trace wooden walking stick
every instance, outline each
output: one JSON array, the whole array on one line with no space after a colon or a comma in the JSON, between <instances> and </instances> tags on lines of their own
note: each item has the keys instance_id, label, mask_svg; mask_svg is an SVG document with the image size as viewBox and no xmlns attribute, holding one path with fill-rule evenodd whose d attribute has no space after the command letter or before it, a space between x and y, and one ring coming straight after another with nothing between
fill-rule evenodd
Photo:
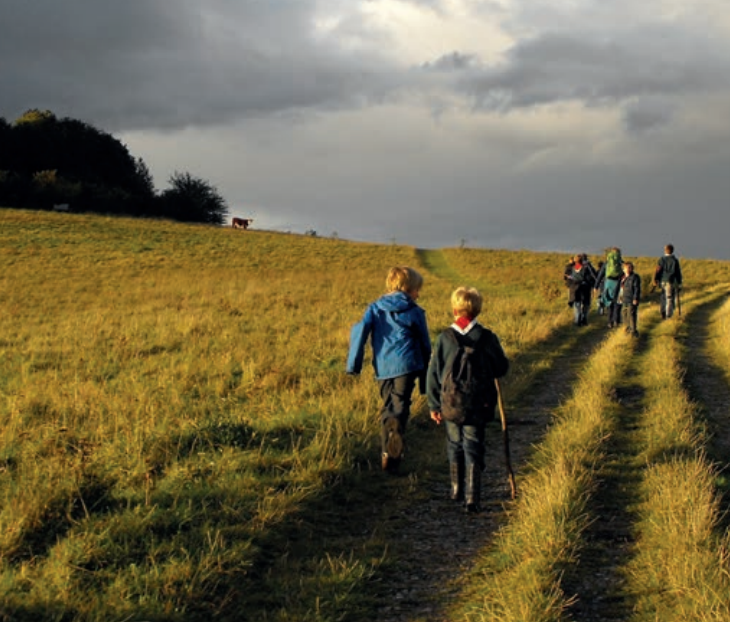
<instances>
[{"instance_id":1,"label":"wooden walking stick","mask_svg":"<svg viewBox=\"0 0 730 622\"><path fill-rule=\"evenodd\" d=\"M497 392L498 402L502 427L506 466L511 490L511 497L514 501L517 495L517 490L515 478L511 463L509 444L509 436L503 400L499 380L495 378L495 384Z\"/></svg>"}]
</instances>

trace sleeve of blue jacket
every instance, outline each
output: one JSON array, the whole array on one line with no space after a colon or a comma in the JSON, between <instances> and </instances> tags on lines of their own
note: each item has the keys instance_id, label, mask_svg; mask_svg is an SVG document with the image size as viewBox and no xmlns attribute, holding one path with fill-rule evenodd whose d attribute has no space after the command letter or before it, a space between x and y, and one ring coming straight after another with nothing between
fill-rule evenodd
<instances>
[{"instance_id":1,"label":"sleeve of blue jacket","mask_svg":"<svg viewBox=\"0 0 730 622\"><path fill-rule=\"evenodd\" d=\"M362 320L354 325L351 330L350 337L350 344L346 369L346 373L351 374L358 374L361 372L363 363L365 346L372 330L371 312L369 307Z\"/></svg>"}]
</instances>

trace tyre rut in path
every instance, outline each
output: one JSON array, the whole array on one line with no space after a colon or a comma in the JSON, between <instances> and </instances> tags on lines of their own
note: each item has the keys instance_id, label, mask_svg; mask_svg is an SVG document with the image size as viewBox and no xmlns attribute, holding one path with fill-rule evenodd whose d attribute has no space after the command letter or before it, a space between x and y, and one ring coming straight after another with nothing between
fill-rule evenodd
<instances>
[{"instance_id":1,"label":"tyre rut in path","mask_svg":"<svg viewBox=\"0 0 730 622\"><path fill-rule=\"evenodd\" d=\"M606 447L606 454L597 471L597 487L586 508L593 520L585 533L578 564L567 570L562 585L567 595L577 597L569 610L571 619L577 622L617 622L630 619L634 603L626 588L625 568L632 556L635 537L634 528L644 465L638 456L643 447L640 440L646 388L643 384L642 355L647 351L652 339L665 337L652 335L652 329L657 328L661 321L658 313L648 319L644 313L642 335L631 356L631 362L611 393L617 408L615 423ZM680 362L688 371L688 382L694 397L702 400L708 413L708 419L726 413L726 406L730 399L730 390L721 370L712 364L705 347L709 336L708 319L725 299L712 298L709 302L700 303L683 319L688 330L687 351L693 358ZM716 455L726 455L730 447L730 437L726 432L714 440Z\"/></svg>"},{"instance_id":2,"label":"tyre rut in path","mask_svg":"<svg viewBox=\"0 0 730 622\"><path fill-rule=\"evenodd\" d=\"M447 499L449 482L444 430L429 421L427 411L415 413L407 436L409 451L400 476L386 479L383 500L373 508L371 519L382 534L388 534L390 563L372 579L371 594L377 605L377 619L386 622L448 622L446 608L455 601L477 553L491 542L497 529L506 521L506 510L510 503L510 489L505 466L500 422L489 423L487 430L487 468L483 475L482 498L484 511L477 516L466 515L459 506ZM525 468L533 446L541 440L550 421L552 411L570 392L584 362L606 335L599 325L579 329L573 326L558 330L550 339L511 361L513 369L530 357L540 356L550 360L550 364L533 378L530 391L505 403L510 428L511 456L519 491L520 471ZM449 269L446 275L438 257L432 257L428 265L440 268L436 276L453 280L455 273ZM413 471L409 465L414 463L429 465ZM346 622L355 622L356 617L345 617ZM413 495L414 488L423 494Z\"/></svg>"},{"instance_id":3,"label":"tyre rut in path","mask_svg":"<svg viewBox=\"0 0 730 622\"><path fill-rule=\"evenodd\" d=\"M569 609L571 619L581 622L623 622L631 617L632 604L625 593L626 580L622 570L631 556L634 543L633 524L636 518L633 511L638 499L642 466L637 460L640 444L635 437L641 426L645 390L640 381L642 354L647 350L651 329L656 326L656 320L649 322L645 321L639 342L630 342L627 347L633 347L630 362L609 394L615 408L614 422L605 446L605 455L597 466L595 490L588 501L586 509L592 520L584 533L577 563L566 570L561 586L568 597L575 598Z\"/></svg>"}]
</instances>

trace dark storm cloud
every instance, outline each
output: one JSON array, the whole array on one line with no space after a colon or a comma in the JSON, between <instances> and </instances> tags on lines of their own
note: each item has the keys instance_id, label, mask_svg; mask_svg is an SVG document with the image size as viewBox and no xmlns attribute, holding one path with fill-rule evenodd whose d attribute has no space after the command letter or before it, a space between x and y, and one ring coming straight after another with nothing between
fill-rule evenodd
<instances>
[{"instance_id":1,"label":"dark storm cloud","mask_svg":"<svg viewBox=\"0 0 730 622\"><path fill-rule=\"evenodd\" d=\"M432 62L424 63L423 68L427 70L444 71L460 71L474 67L478 59L472 54L463 54L455 51L450 54L445 55Z\"/></svg>"},{"instance_id":2,"label":"dark storm cloud","mask_svg":"<svg viewBox=\"0 0 730 622\"><path fill-rule=\"evenodd\" d=\"M718 91L727 87L730 67L730 56L725 46L711 49L701 34L654 29L635 31L598 41L584 37L550 32L518 43L508 53L503 64L475 69L461 77L460 88L473 96L479 107L493 110L506 111L572 100L581 101L590 106L603 106L620 104L637 97L663 95L678 96Z\"/></svg>"},{"instance_id":3,"label":"dark storm cloud","mask_svg":"<svg viewBox=\"0 0 730 622\"><path fill-rule=\"evenodd\" d=\"M504 112L570 100L582 101L588 106L623 105L639 98L679 95L713 90L727 84L730 66L728 47L708 38L707 34L670 26L637 27L598 38L595 33L580 35L549 32L516 42L499 64L480 64L476 53L458 50L421 65L421 77L372 51L380 43L386 51L389 39L359 21L356 9L342 14L326 37L316 32L318 3L313 0L242 1L146 0L106 3L89 0L10 0L0 4L0 116L12 117L33 106L97 123L113 131L150 128L173 129L196 125L222 125L242 118L307 109L355 108L407 93L432 93L434 89L453 88L471 96L477 108ZM626 128L637 129L668 119L645 108L625 111ZM437 12L445 10L440 1L413 0L409 3Z\"/></svg>"},{"instance_id":4,"label":"dark storm cloud","mask_svg":"<svg viewBox=\"0 0 730 622\"><path fill-rule=\"evenodd\" d=\"M673 107L668 101L649 98L628 103L624 108L623 113L623 120L625 129L630 133L635 134L639 134L646 131L663 126L671 121L673 114Z\"/></svg>"},{"instance_id":5,"label":"dark storm cloud","mask_svg":"<svg viewBox=\"0 0 730 622\"><path fill-rule=\"evenodd\" d=\"M31 3L14 0L0 4L0 116L17 115L29 107L48 108L60 115L67 114L120 130L150 127L171 129L191 125L220 124L245 116L318 106L357 105L368 96L376 97L389 90L387 74L376 59L341 55L313 36L313 2L301 0L206 2L153 0L103 3L87 0L35 0Z\"/></svg>"},{"instance_id":6,"label":"dark storm cloud","mask_svg":"<svg viewBox=\"0 0 730 622\"><path fill-rule=\"evenodd\" d=\"M29 108L46 108L117 133L148 163L159 181L177 170L191 170L215 183L240 216L255 215L258 226L282 222L295 230L339 231L345 237L440 247L466 240L477 245L540 249L598 249L617 242L630 254L653 252L671 239L687 255L728 257L727 244L730 151L727 128L730 42L725 32L728 11L716 0L682 8L671 1L638 3L627 0L541 3L530 0L401 0L397 2L358 0L130 0L111 3L89 0L5 0L0 3L0 116L11 120Z\"/></svg>"}]
</instances>

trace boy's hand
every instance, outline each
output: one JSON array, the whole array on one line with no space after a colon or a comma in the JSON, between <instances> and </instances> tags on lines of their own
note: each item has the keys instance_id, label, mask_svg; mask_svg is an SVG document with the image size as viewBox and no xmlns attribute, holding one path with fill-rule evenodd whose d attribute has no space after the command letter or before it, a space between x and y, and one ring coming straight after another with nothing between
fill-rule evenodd
<instances>
[{"instance_id":1,"label":"boy's hand","mask_svg":"<svg viewBox=\"0 0 730 622\"><path fill-rule=\"evenodd\" d=\"M438 425L440 425L442 421L442 416L440 412L432 411L430 413L430 418Z\"/></svg>"}]
</instances>

